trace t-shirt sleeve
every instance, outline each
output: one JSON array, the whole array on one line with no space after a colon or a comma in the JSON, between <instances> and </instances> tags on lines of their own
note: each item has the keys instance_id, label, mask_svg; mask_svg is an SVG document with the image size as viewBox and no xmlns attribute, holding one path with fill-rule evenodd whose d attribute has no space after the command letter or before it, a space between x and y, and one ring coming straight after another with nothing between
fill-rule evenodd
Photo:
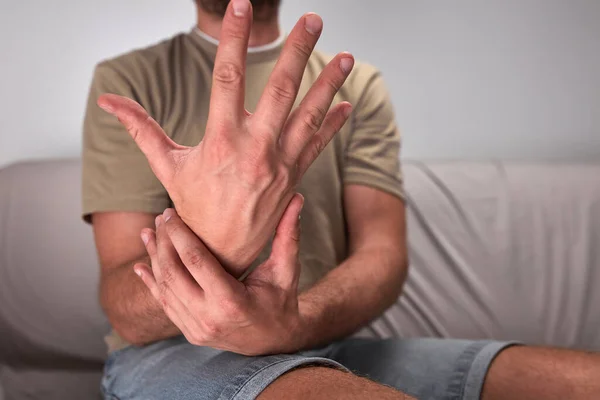
<instances>
[{"instance_id":1,"label":"t-shirt sleeve","mask_svg":"<svg viewBox=\"0 0 600 400\"><path fill-rule=\"evenodd\" d=\"M343 175L344 184L360 184L376 188L404 199L401 170L399 157L400 149L400 135L396 122L392 103L387 89L379 72L375 72L367 81L366 86L355 105L349 141L347 147Z\"/></svg>"},{"instance_id":2,"label":"t-shirt sleeve","mask_svg":"<svg viewBox=\"0 0 600 400\"><path fill-rule=\"evenodd\" d=\"M168 207L170 202L167 192L151 170L145 157L126 130L116 118L102 110L96 103L99 96L105 93L119 94L136 100L150 112L149 105L141 101L139 93L129 79L108 64L100 64L96 68L90 90L84 122L83 131L82 170L82 201L83 218L90 223L92 213L115 211L144 212L158 214Z\"/></svg>"}]
</instances>

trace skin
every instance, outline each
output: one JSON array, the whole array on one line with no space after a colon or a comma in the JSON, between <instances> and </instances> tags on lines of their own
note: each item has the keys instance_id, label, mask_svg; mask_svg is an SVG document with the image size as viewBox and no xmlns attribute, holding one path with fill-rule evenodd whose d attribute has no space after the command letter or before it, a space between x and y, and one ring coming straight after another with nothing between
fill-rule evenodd
<instances>
[{"instance_id":1,"label":"skin","mask_svg":"<svg viewBox=\"0 0 600 400\"><path fill-rule=\"evenodd\" d=\"M307 169L336 132L343 126L351 111L351 105L345 101L329 109L333 98L352 69L355 60L349 53L340 53L327 65L297 109L291 112L302 78L305 66L322 29L322 20L315 14L304 15L291 32L253 115L244 110L245 65L251 21L250 3L242 0L238 5L247 9L235 11L236 1L232 3L223 22L221 42L215 61L209 115L203 140L196 147L184 147L173 142L139 104L129 99L115 95L102 95L98 101L99 106L118 117L146 156L153 171L168 192L180 216L196 235L202 238L210 250L234 276L240 276L265 246L295 192L295 188Z\"/></svg>"},{"instance_id":2,"label":"skin","mask_svg":"<svg viewBox=\"0 0 600 400\"><path fill-rule=\"evenodd\" d=\"M168 209L163 216L134 213L98 213L92 217L102 269L101 302L113 326L128 342L143 344L183 333L191 342L253 355L295 351L345 336L378 315L397 298L406 273L405 223L404 206L399 199L374 189L355 185L344 187L345 211L349 229L351 256L310 290L297 296L297 217L302 201L293 191L303 172L343 122L350 105L340 104L326 114L333 94L323 89L340 86L347 73L340 75L341 59L350 58L346 53L337 56L299 110L290 113L297 82L274 75L266 92L264 111L251 116L243 110L243 66L245 46L265 44L264 40L278 36L278 23L261 21L261 29L249 29L250 8L243 16L233 10L231 4L223 21L206 17L201 29L222 41L216 61L227 67L215 69L215 81L207 144L216 156L201 148L183 148L168 141L159 126L138 105L126 99L107 96L98 103L125 123L176 204L177 212ZM597 354L582 358L582 353L518 347L503 352L493 363L484 385L483 399L526 398L552 398L545 395L555 393L558 398L597 398L599 388L589 382L600 370ZM260 399L293 398L408 398L398 391L343 372L317 367L297 369L278 379L261 394ZM305 30L307 15L291 33L280 70L301 73L305 62L297 48L312 49L321 29ZM211 201L221 201L219 187L240 196L227 206L226 222L216 221L213 213L196 204L204 187L217 187ZM242 283L236 280L276 226L277 233L271 257ZM215 186L206 186L210 181L193 182L199 175L220 183ZM223 165L227 168L212 176L216 165ZM140 230L147 246L138 240ZM271 311L263 316L266 303ZM542 389L539 377L546 378ZM233 175L242 180L226 180ZM247 205L241 199L250 196Z\"/></svg>"},{"instance_id":3,"label":"skin","mask_svg":"<svg viewBox=\"0 0 600 400\"><path fill-rule=\"evenodd\" d=\"M293 370L279 378L265 389L258 397L259 400L278 400L282 399L291 400L321 399L326 400L336 399L343 400L364 400L368 399L389 400L416 400L415 398L400 392L390 387L381 385L362 377L332 369L314 367Z\"/></svg>"},{"instance_id":4,"label":"skin","mask_svg":"<svg viewBox=\"0 0 600 400\"><path fill-rule=\"evenodd\" d=\"M254 19L250 33L249 44L252 47L274 42L281 34L279 23L273 24L272 20L262 21ZM200 27L203 32L214 38L219 39L221 32L221 26L223 19L223 15L221 15L209 12L198 6L197 21L198 21L197 26Z\"/></svg>"},{"instance_id":5,"label":"skin","mask_svg":"<svg viewBox=\"0 0 600 400\"><path fill-rule=\"evenodd\" d=\"M299 217L304 198L297 194L287 208L279 224L274 238L271 256L242 282L229 275L202 242L183 222L173 209L169 209L156 218L156 232L146 229L142 235L150 258L152 269L144 264L136 264L135 269L168 316L192 344L220 349L250 356L295 351L288 339L300 330L297 292L300 267L298 259L299 227Z\"/></svg>"},{"instance_id":6,"label":"skin","mask_svg":"<svg viewBox=\"0 0 600 400\"><path fill-rule=\"evenodd\" d=\"M211 127L215 127L213 139L207 131L207 142L217 149L213 164L200 165L210 159L209 152L196 157L190 154L198 149L184 149L168 141L160 128L138 105L127 99L111 96L100 98L99 104L123 122L149 160L154 171L175 201L181 220L174 212L163 224L158 217L157 241L152 242L152 231L144 230L149 253L154 257L153 268L160 268L161 260L168 266L177 258L168 240L160 239L163 229L178 221L190 240L176 243L195 243L195 248L204 250L205 258L194 256L187 260L190 265L211 259L214 274L226 283L222 285L201 285L204 274L194 276L192 267L179 268L182 275L149 272L149 260L135 232L155 225L154 216L140 213L97 213L92 217L102 268L101 301L112 324L125 339L136 344L143 344L182 333L197 343L210 343L215 347L236 350L245 354L264 354L301 349L350 333L387 307L397 297L406 269L404 242L404 206L398 198L373 189L354 185L344 189L349 230L366 232L351 239L352 255L341 268L362 272L357 277L338 280L341 274L331 274L301 301L297 294L297 238L280 232L293 232L289 225L297 224L297 218L282 219L277 215L270 224L279 224L278 237L288 238L279 240L267 265L263 265L242 284L232 278L243 271L227 261L248 257L242 266L254 257L245 253L247 247L262 247L263 243L253 244L263 231L272 232L263 221L249 221L247 215L268 216L282 205L282 212L297 214L299 200L293 189L301 175L344 122L351 108L344 102L327 112L333 96L349 72L349 68L342 68L342 59L352 60L350 55L342 54L335 58L297 110L290 113L295 93L301 77L308 52L297 49L312 49L321 28L320 18L312 15L303 17L289 38L279 63L288 79L278 83L276 69L273 90L267 87L265 105L259 106L252 122L227 127L222 122L251 117L245 112L232 111L231 106L242 106L243 78L234 73L235 80L230 79L231 65L237 64L242 73L249 28L242 25L247 15L236 15L231 4L219 37L221 44L215 70L215 81L211 104ZM210 241L193 229L196 214L203 208L186 199L197 199L192 178L212 173L216 169L214 165L234 165L232 174L243 178L227 188L228 192L236 191L246 198L254 196L245 187L261 188L262 198L240 207L236 205L226 208L234 213L241 209L248 214L237 215L233 219L245 221L247 232L237 237L243 245L230 240L237 232L228 232L226 251L236 247L245 250L233 256L214 250L219 241ZM180 307L197 303L212 311L209 319L200 319ZM402 394L389 388L369 382L374 394L379 393L386 398L405 398ZM349 377L360 379L346 390L349 397L363 393L363 379L344 373L345 382ZM138 273L145 278L159 279L162 284L147 289L142 281L132 276L134 263ZM351 296L345 305L337 299L327 304L327 299L337 297L340 290L346 293L360 290L361 297ZM224 339L235 328L253 329L252 334ZM164 282L175 284L174 276L188 278L182 286L173 291ZM182 161L199 160L189 168L193 177L186 180ZM329 317L341 313L338 331L331 331ZM272 317L263 321L256 311L272 308ZM283 171L286 179L273 190L267 190ZM311 330L301 331L299 321L310 321ZM364 270L365 259L377 255L369 260L377 269ZM192 185L178 199L177 190L188 183ZM204 289L213 287L225 288L209 296ZM238 38L245 37L241 44L227 38L227 33ZM230 152L236 152L229 164L223 159ZM226 175L215 178L221 187ZM241 303L257 304L253 307L241 308ZM244 151L249 149L257 152L245 157ZM174 299L173 292L181 294L184 299ZM219 63L224 63L228 68L218 68ZM261 107L269 112L261 116ZM229 17L232 31L226 26ZM238 140L246 140L240 145L234 142ZM357 313L357 305L365 311ZM316 325L323 326L322 335ZM256 124L256 131L247 127ZM238 174L249 170L251 175ZM275 325L274 320L287 322ZM281 147L273 150L274 143Z\"/></svg>"},{"instance_id":7,"label":"skin","mask_svg":"<svg viewBox=\"0 0 600 400\"><path fill-rule=\"evenodd\" d=\"M142 234L152 267L142 263L135 265L135 269L168 316L192 344L216 348L250 356L293 352L312 347L339 336L342 329L354 330L365 322L355 316L362 302L385 308L377 294L388 291L396 295L401 282L369 282L377 284L365 286L362 282L372 270L364 268L365 263L379 262L391 266L400 259L401 253L389 238L396 237L391 230L400 233L401 229L389 225L388 218L402 215L392 209L402 210L400 202L388 194L380 201L376 190L356 186L349 190L367 191L361 200L368 200L371 191L372 201L367 207L374 209L375 203L385 206L387 201L388 213L364 213L351 219L350 229L360 231L362 235L355 235L351 246L357 253L339 267L342 273L332 272L316 287L298 297L298 281L300 274L300 265L298 260L299 218L303 200L299 194L293 198L279 224L273 241L271 256L241 283L229 275L197 236L187 227L174 210L169 209L156 218L156 232L146 228ZM355 211L364 205L352 204L349 209ZM391 269L381 277L393 278ZM370 222L356 226L361 220ZM370 221L371 217L376 219L375 225ZM340 295L344 301L336 300Z\"/></svg>"},{"instance_id":8,"label":"skin","mask_svg":"<svg viewBox=\"0 0 600 400\"><path fill-rule=\"evenodd\" d=\"M253 19L255 23L267 22L261 25L268 28L273 25L269 23L277 19L277 16L281 0L250 0L253 7ZM212 16L217 21L222 21L230 1L228 0L196 0L198 12L203 14ZM273 40L268 40L262 43L268 43ZM203 32L211 34L209 33L211 32L205 31ZM253 46L251 36L251 46Z\"/></svg>"},{"instance_id":9,"label":"skin","mask_svg":"<svg viewBox=\"0 0 600 400\"><path fill-rule=\"evenodd\" d=\"M237 2L232 2L223 23L220 47L216 58L208 124L204 139L197 147L187 148L174 144L136 102L114 95L104 95L98 101L99 105L119 118L146 155L153 170L168 191L181 218L203 241L229 273L239 277L267 242L295 192L295 187L308 167L346 120L351 109L349 103L341 103L328 110L334 95L349 73L353 64L353 56L342 52L330 62L296 110L291 110L308 56L320 33L323 21L314 14L305 15L291 32L255 113L251 115L243 109L245 58L252 14L248 2L240 1L246 12L233 10ZM126 245L134 241L133 231L154 225L152 216L107 213L93 216L97 245L102 265L101 284L101 301L112 325L123 338L135 344L143 344L173 336L178 332L139 284L131 284L131 264L145 259L143 248Z\"/></svg>"},{"instance_id":10,"label":"skin","mask_svg":"<svg viewBox=\"0 0 600 400\"><path fill-rule=\"evenodd\" d=\"M570 350L535 347L520 346L510 348L500 353L492 365L484 383L482 399L487 400L506 400L510 399L533 400L541 399L556 400L570 399L579 400L600 399L600 355L596 353Z\"/></svg>"},{"instance_id":11,"label":"skin","mask_svg":"<svg viewBox=\"0 0 600 400\"><path fill-rule=\"evenodd\" d=\"M195 148L185 148L173 143L137 103L115 95L103 95L98 102L105 110L114 114L124 124L148 159L150 165L169 193L182 220L202 241L227 272L238 278L270 237L294 194L296 185L304 172L346 120L351 106L344 102L328 110L334 95L349 73L353 60L350 54L341 53L331 61L296 110L291 109L310 50L315 44L322 27L321 19L314 14L304 15L291 33L255 114L250 116L243 108L245 50L248 42L251 11L248 2L240 1L246 8L244 13L234 10L237 3L232 2L224 19L216 61L208 127L204 140ZM287 349L304 348L348 334L390 305L399 293L406 269L404 241L404 207L399 199L374 189L357 186L345 187L346 209L350 230L357 233L350 239L352 256L342 264L343 269L360 271L360 279L348 278L339 272L333 273L312 291L303 294L299 307L303 318L313 329L305 329L294 343L283 343ZM93 220L102 266L102 303L113 326L125 339L136 344L143 344L169 337L180 332L161 311L160 305L150 299L149 293L137 283L132 284L131 265L148 261L141 246L128 246L135 241L135 232L153 225L153 216L128 213L98 213ZM359 268L368 259L378 267L379 274ZM329 319L333 315L340 319L339 328L330 332ZM347 294L347 301L336 300L341 291ZM352 308L359 305L366 311L358 313ZM363 296L349 295L359 289ZM370 289L365 291L364 282L370 282ZM234 80L228 75L234 69Z\"/></svg>"}]
</instances>

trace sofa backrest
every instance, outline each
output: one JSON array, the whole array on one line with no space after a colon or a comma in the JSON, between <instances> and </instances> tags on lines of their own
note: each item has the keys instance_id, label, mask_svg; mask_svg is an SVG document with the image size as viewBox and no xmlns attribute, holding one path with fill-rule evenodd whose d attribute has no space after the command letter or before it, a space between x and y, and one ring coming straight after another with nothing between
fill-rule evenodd
<instances>
[{"instance_id":1,"label":"sofa backrest","mask_svg":"<svg viewBox=\"0 0 600 400\"><path fill-rule=\"evenodd\" d=\"M66 363L77 361L102 361L107 353L102 337L109 329L98 302L98 266L91 228L83 222L80 216L80 162L76 160L58 160L15 164L0 170L0 331L2 335L0 342L0 359L7 358L12 362L27 360L32 363L49 363L57 365L59 359L64 358Z\"/></svg>"},{"instance_id":2,"label":"sofa backrest","mask_svg":"<svg viewBox=\"0 0 600 400\"><path fill-rule=\"evenodd\" d=\"M408 235L411 270L401 299L372 327L379 335L424 336L518 340L533 344L600 350L600 219L600 164L536 164L489 162L412 162L404 164L408 211Z\"/></svg>"}]
</instances>

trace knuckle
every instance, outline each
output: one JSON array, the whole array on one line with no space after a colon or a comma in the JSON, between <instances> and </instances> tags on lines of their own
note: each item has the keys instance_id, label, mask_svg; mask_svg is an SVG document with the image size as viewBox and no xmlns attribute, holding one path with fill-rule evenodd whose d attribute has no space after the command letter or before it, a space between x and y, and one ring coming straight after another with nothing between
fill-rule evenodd
<instances>
[{"instance_id":1,"label":"knuckle","mask_svg":"<svg viewBox=\"0 0 600 400\"><path fill-rule=\"evenodd\" d=\"M313 146L313 151L315 155L319 155L324 149L326 145L325 144L324 140L323 140L320 138L319 138L315 140Z\"/></svg>"},{"instance_id":2,"label":"knuckle","mask_svg":"<svg viewBox=\"0 0 600 400\"><path fill-rule=\"evenodd\" d=\"M275 175L275 180L278 184L279 188L284 191L294 186L294 178L292 173L291 168L283 164L279 166Z\"/></svg>"},{"instance_id":3,"label":"knuckle","mask_svg":"<svg viewBox=\"0 0 600 400\"><path fill-rule=\"evenodd\" d=\"M273 171L267 168L258 167L254 169L251 179L257 189L261 190L265 190L267 188L272 187L276 179L276 175Z\"/></svg>"},{"instance_id":4,"label":"knuckle","mask_svg":"<svg viewBox=\"0 0 600 400\"><path fill-rule=\"evenodd\" d=\"M149 127L151 123L151 116L147 115L137 122L130 122L126 128L130 133L134 141L141 145L143 141L144 137L142 132L146 131Z\"/></svg>"},{"instance_id":5,"label":"knuckle","mask_svg":"<svg viewBox=\"0 0 600 400\"><path fill-rule=\"evenodd\" d=\"M226 40L242 41L242 43L245 39L245 37L244 28L242 24L232 24L234 25L229 25L226 30L225 28L223 31L223 36L224 36L221 40L221 41Z\"/></svg>"},{"instance_id":6,"label":"knuckle","mask_svg":"<svg viewBox=\"0 0 600 400\"><path fill-rule=\"evenodd\" d=\"M189 248L191 249L186 250L187 255L188 254L187 258L190 264L190 267L201 268L205 261L205 259L199 252L194 249Z\"/></svg>"},{"instance_id":7,"label":"knuckle","mask_svg":"<svg viewBox=\"0 0 600 400\"><path fill-rule=\"evenodd\" d=\"M167 267L163 269L161 278L161 287L163 287L167 289L173 284L175 279L172 267L168 266Z\"/></svg>"},{"instance_id":8,"label":"knuckle","mask_svg":"<svg viewBox=\"0 0 600 400\"><path fill-rule=\"evenodd\" d=\"M170 307L168 303L167 297L161 290L161 292L158 299L163 309L166 312Z\"/></svg>"},{"instance_id":9,"label":"knuckle","mask_svg":"<svg viewBox=\"0 0 600 400\"><path fill-rule=\"evenodd\" d=\"M211 150L205 157L206 160L214 165L226 165L234 162L237 148L236 149L237 144L235 141L239 139L229 133L232 132L227 125L232 121L222 121L222 123L212 128L207 129L212 129L215 135L202 139Z\"/></svg>"},{"instance_id":10,"label":"knuckle","mask_svg":"<svg viewBox=\"0 0 600 400\"><path fill-rule=\"evenodd\" d=\"M309 106L306 110L303 118L304 122L309 128L313 132L318 131L323 123L326 113L322 108L315 106Z\"/></svg>"},{"instance_id":11,"label":"knuckle","mask_svg":"<svg viewBox=\"0 0 600 400\"><path fill-rule=\"evenodd\" d=\"M260 151L261 154L255 155L247 168L244 168L241 172L244 180L253 185L258 189L268 187L273 183L276 174L270 158L268 156L260 155L265 152Z\"/></svg>"},{"instance_id":12,"label":"knuckle","mask_svg":"<svg viewBox=\"0 0 600 400\"><path fill-rule=\"evenodd\" d=\"M307 43L303 41L296 41L292 43L292 48L296 56L304 59L308 59L311 56L312 52L312 47Z\"/></svg>"},{"instance_id":13,"label":"knuckle","mask_svg":"<svg viewBox=\"0 0 600 400\"><path fill-rule=\"evenodd\" d=\"M171 236L178 235L181 229L177 224L173 223L173 219L171 219L165 223L165 231L166 229L168 235Z\"/></svg>"},{"instance_id":14,"label":"knuckle","mask_svg":"<svg viewBox=\"0 0 600 400\"><path fill-rule=\"evenodd\" d=\"M224 86L236 86L242 82L244 74L241 68L237 65L233 63L229 62L225 62L215 66L213 74L213 79L220 84Z\"/></svg>"},{"instance_id":15,"label":"knuckle","mask_svg":"<svg viewBox=\"0 0 600 400\"><path fill-rule=\"evenodd\" d=\"M197 333L193 332L189 333L184 335L185 337L189 343L195 346L200 346L202 343Z\"/></svg>"},{"instance_id":16,"label":"knuckle","mask_svg":"<svg viewBox=\"0 0 600 400\"><path fill-rule=\"evenodd\" d=\"M297 246L299 245L301 238L301 236L299 230L295 230L291 232L290 231L289 237L292 242ZM297 249L293 249L292 255L297 255L298 251Z\"/></svg>"},{"instance_id":17,"label":"knuckle","mask_svg":"<svg viewBox=\"0 0 600 400\"><path fill-rule=\"evenodd\" d=\"M304 171L311 165L314 160L316 160L323 150L325 145L320 141L314 141L308 145L303 154L302 159L302 164L298 167Z\"/></svg>"},{"instance_id":18,"label":"knuckle","mask_svg":"<svg viewBox=\"0 0 600 400\"><path fill-rule=\"evenodd\" d=\"M206 344L211 339L207 337L204 332L200 331L199 333L197 330L190 333L190 338L188 338L191 344L198 346L202 346Z\"/></svg>"},{"instance_id":19,"label":"knuckle","mask_svg":"<svg viewBox=\"0 0 600 400\"><path fill-rule=\"evenodd\" d=\"M271 182L273 179L275 174L271 167L267 165L260 165L260 164L255 166L252 170L253 174L257 181L264 181Z\"/></svg>"},{"instance_id":20,"label":"knuckle","mask_svg":"<svg viewBox=\"0 0 600 400\"><path fill-rule=\"evenodd\" d=\"M222 314L228 319L238 320L242 317L243 313L243 308L240 302L234 299L228 297L224 297L226 298L221 299L219 304Z\"/></svg>"},{"instance_id":21,"label":"knuckle","mask_svg":"<svg viewBox=\"0 0 600 400\"><path fill-rule=\"evenodd\" d=\"M292 77L288 75L284 75L278 79L273 84L269 86L269 93L272 98L279 103L288 103L294 101L298 90L298 85Z\"/></svg>"},{"instance_id":22,"label":"knuckle","mask_svg":"<svg viewBox=\"0 0 600 400\"><path fill-rule=\"evenodd\" d=\"M229 128L226 120L218 126L216 131L218 135L209 137L211 138L206 139L211 141L206 143L213 149L214 154L218 155L219 159L224 160L231 156L232 152L236 147L237 143L235 136L227 134Z\"/></svg>"},{"instance_id":23,"label":"knuckle","mask_svg":"<svg viewBox=\"0 0 600 400\"><path fill-rule=\"evenodd\" d=\"M341 81L339 76L335 76L328 79L324 79L323 83L331 94L332 99L336 93L340 90L342 82Z\"/></svg>"},{"instance_id":24,"label":"knuckle","mask_svg":"<svg viewBox=\"0 0 600 400\"><path fill-rule=\"evenodd\" d=\"M211 319L205 319L203 322L202 330L203 330L204 335L203 335L205 340L210 341L214 340L218 337L221 330L219 325L215 320Z\"/></svg>"},{"instance_id":25,"label":"knuckle","mask_svg":"<svg viewBox=\"0 0 600 400\"><path fill-rule=\"evenodd\" d=\"M159 298L161 298L161 302L164 297L166 299L168 291L169 291L169 285L163 280L158 284Z\"/></svg>"}]
</instances>

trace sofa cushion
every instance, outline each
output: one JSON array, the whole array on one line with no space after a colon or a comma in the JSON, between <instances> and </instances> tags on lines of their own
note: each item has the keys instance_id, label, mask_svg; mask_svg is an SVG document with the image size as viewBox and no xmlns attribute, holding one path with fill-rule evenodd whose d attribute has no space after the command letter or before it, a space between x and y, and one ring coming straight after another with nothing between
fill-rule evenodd
<instances>
[{"instance_id":1,"label":"sofa cushion","mask_svg":"<svg viewBox=\"0 0 600 400\"><path fill-rule=\"evenodd\" d=\"M108 324L99 306L97 292L99 270L90 227L85 225L80 218L80 162L76 160L58 160L43 162L21 163L0 170L0 305L0 330L3 334L0 344L0 361L25 362L30 365L60 361L66 366L73 360L89 361L98 365L104 358L106 351L102 336L108 331Z\"/></svg>"}]
</instances>

